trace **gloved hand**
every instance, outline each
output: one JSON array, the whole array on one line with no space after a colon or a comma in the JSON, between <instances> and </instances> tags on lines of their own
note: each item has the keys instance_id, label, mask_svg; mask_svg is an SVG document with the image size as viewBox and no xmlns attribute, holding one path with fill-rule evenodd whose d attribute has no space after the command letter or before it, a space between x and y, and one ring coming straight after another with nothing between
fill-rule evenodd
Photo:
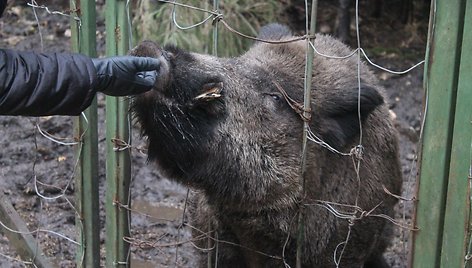
<instances>
[{"instance_id":1,"label":"gloved hand","mask_svg":"<svg viewBox=\"0 0 472 268\"><path fill-rule=\"evenodd\" d=\"M91 59L97 72L97 81L96 90L111 96L122 96L138 94L150 90L155 83L160 65L160 61L156 58L127 56L115 56L117 57L99 58Z\"/></svg>"}]
</instances>

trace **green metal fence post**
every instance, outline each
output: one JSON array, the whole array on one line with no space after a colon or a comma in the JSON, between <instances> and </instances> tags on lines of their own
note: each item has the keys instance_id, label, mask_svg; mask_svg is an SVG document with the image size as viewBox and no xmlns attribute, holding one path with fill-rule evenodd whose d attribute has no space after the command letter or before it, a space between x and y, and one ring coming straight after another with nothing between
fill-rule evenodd
<instances>
[{"instance_id":1,"label":"green metal fence post","mask_svg":"<svg viewBox=\"0 0 472 268\"><path fill-rule=\"evenodd\" d=\"M418 202L416 210L416 225L419 229L414 235L412 256L411 260L414 267L423 267L430 268L439 266L440 260L445 204L445 199L449 169L454 113L453 106L455 102L459 69L460 45L462 30L464 0L439 1L433 0L431 18L430 31L428 40L427 61L425 72L425 85L427 96L427 107L421 158L421 170L419 178Z\"/></svg>"},{"instance_id":2,"label":"green metal fence post","mask_svg":"<svg viewBox=\"0 0 472 268\"><path fill-rule=\"evenodd\" d=\"M470 145L472 141L472 111L471 107L472 95L472 2L466 1L465 13L460 63L454 123L450 165L448 186L447 191L446 206L441 255L441 267L464 267L467 246L466 246L469 215L470 203L469 175L470 161Z\"/></svg>"},{"instance_id":3,"label":"green metal fence post","mask_svg":"<svg viewBox=\"0 0 472 268\"><path fill-rule=\"evenodd\" d=\"M79 240L82 246L78 249L77 256L77 267L100 267L99 211L98 160L98 142L97 119L97 102L95 98L89 108L84 113L86 119L82 117L78 117L74 123L74 131L76 139L79 143L76 147L77 156L80 160L76 175L76 208L79 215L76 219L76 224L79 229ZM72 37L73 50L94 57L96 56L96 20L95 1L91 0L80 0L82 1L71 0L71 10L76 11L76 16L80 18L80 26L78 21L72 20Z\"/></svg>"},{"instance_id":4,"label":"green metal fence post","mask_svg":"<svg viewBox=\"0 0 472 268\"><path fill-rule=\"evenodd\" d=\"M127 99L122 97L107 97L106 102L106 113L107 129L106 138L107 154L106 171L107 175L106 208L106 267L115 267L120 265L129 266L129 245L123 238L129 236L129 214L128 210L120 208L120 204L126 205L130 206L129 191L131 177L130 148L122 148L114 141L121 141L128 143L130 138L128 117L129 103ZM129 47L129 25L125 0L108 0L106 3L106 45L107 55L127 54Z\"/></svg>"}]
</instances>

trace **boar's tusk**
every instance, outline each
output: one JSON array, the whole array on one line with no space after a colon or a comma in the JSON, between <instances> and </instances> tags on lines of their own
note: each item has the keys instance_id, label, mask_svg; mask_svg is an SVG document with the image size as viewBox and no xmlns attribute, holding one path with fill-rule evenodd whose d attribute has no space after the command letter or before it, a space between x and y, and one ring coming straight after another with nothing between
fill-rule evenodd
<instances>
[{"instance_id":1,"label":"boar's tusk","mask_svg":"<svg viewBox=\"0 0 472 268\"><path fill-rule=\"evenodd\" d=\"M219 87L214 87L209 90L199 95L194 98L195 100L199 100L210 101L216 98L220 98L221 96L221 88Z\"/></svg>"}]
</instances>

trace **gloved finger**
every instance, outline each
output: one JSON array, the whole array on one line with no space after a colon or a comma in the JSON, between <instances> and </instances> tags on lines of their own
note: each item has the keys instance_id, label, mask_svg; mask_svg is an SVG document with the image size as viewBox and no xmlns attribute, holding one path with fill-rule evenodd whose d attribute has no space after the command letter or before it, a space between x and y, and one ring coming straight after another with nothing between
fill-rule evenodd
<instances>
[{"instance_id":1,"label":"gloved finger","mask_svg":"<svg viewBox=\"0 0 472 268\"><path fill-rule=\"evenodd\" d=\"M157 72L155 71L149 71L145 72L139 72L137 75L137 77L135 83L145 86L147 86L151 87L155 84L157 77Z\"/></svg>"},{"instance_id":2,"label":"gloved finger","mask_svg":"<svg viewBox=\"0 0 472 268\"><path fill-rule=\"evenodd\" d=\"M134 67L135 65L136 70L141 71L152 71L159 70L160 64L160 60L156 58L146 57L133 57Z\"/></svg>"}]
</instances>

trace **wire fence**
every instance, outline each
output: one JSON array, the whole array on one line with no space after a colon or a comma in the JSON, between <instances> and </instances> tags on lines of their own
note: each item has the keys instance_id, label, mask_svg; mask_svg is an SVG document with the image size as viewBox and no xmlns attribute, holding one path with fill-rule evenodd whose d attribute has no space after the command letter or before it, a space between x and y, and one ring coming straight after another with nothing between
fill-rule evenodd
<instances>
[{"instance_id":1,"label":"wire fence","mask_svg":"<svg viewBox=\"0 0 472 268\"><path fill-rule=\"evenodd\" d=\"M69 119L62 117L52 117L33 119L0 118L3 126L16 125L16 129L27 129L20 133L13 133L4 128L1 133L5 136L17 137L16 142L23 141L30 144L15 162L5 161L1 165L15 165L22 162L22 170L28 174L15 174L15 166L2 167L1 177L3 181L22 176L24 184L16 189L2 188L9 196L22 195L14 192L21 188L26 196L13 198L17 208L30 225L27 233L10 228L0 220L5 232L32 234L47 256L63 259L59 266L74 266L75 252L78 248L83 246L77 239L77 230L73 227L76 217L81 218L75 207L73 179L75 175L81 150L80 140L72 134ZM133 180L131 190L131 202L127 204L115 203L121 209L128 210L131 215L130 236L122 239L131 245L130 256L136 263L150 260L166 265L181 267L193 267L192 248L205 252L212 250L220 244L231 244L270 258L284 260L285 251L278 256L265 253L262 249L249 248L213 237L203 230L197 230L186 221L186 202L190 191L162 178L158 184L153 183L154 178L160 178L159 171L145 165L145 144L139 140L136 145L131 145L131 141L115 141L119 148L130 148L134 152L132 161L137 168L133 168ZM190 29L209 23L222 25L220 29L229 31L243 38L275 44L306 40L316 54L323 57L340 60L356 56L358 63L357 67L359 95L361 88L361 59L367 61L372 67L393 75L409 74L425 62L421 61L404 70L392 70L375 63L361 45L359 14L359 1L356 1L355 11L356 47L347 55L328 55L315 46L307 26L305 35L280 42L264 40L240 32L225 21L225 15L217 10L209 10L173 1L158 1L174 5L171 16L174 24L180 30ZM380 217L399 227L397 231L402 237L394 242L403 244L402 251L393 254L402 254L401 263L394 263L396 267L406 267L405 261L409 251L408 242L411 231L415 229L411 221L411 204L416 199L410 189L416 175L416 149L413 154L407 161L407 175L404 181L407 186L401 195L384 188L385 193L399 199L400 207L395 218L375 212L376 207L362 208L357 203L351 204L334 203L329 200L318 200L305 206L320 206L333 215L348 222L349 230L344 241L340 241L333 255L334 263L339 267L344 250L350 239L351 227L360 219L366 217ZM80 18L73 16L70 8L39 5L34 0L27 3L31 9L36 25L34 33L39 36L39 44L34 50L45 51L45 39L50 38L50 23L60 17L66 19L57 19L62 23L71 19L80 22ZM315 132L307 128L307 139L340 156L352 158L353 168L356 172L358 184L354 187L360 188L362 179L359 173L363 153L362 126L360 125L359 143L349 151L339 151L323 140ZM209 15L203 20L190 25L180 25L176 15L181 8L186 8ZM0 243L0 258L12 263L27 266L32 264L31 260L20 260L13 249L7 249L8 242L3 239ZM99 154L103 155L104 132L99 127ZM199 248L196 241L212 239L210 248ZM99 117L104 118L103 111L104 101L103 96L99 96ZM28 208L21 208L23 201L36 203ZM306 21L308 21L308 1L305 1ZM104 217L101 212L100 221L103 229ZM104 29L98 29L98 35L104 35ZM5 147L12 139L3 139ZM359 101L358 106L359 123L361 118ZM105 177L103 168L100 172L100 178ZM104 167L104 161L100 158L100 166ZM191 231L200 235L190 236ZM64 34L64 40L68 39L68 34ZM411 150L401 154L412 154ZM101 193L105 191L102 182ZM79 148L74 154L73 147ZM420 127L422 132L424 117ZM56 174L57 170L61 170L61 174ZM23 140L22 135L29 138ZM3 158L11 157L4 154ZM102 230L101 237L105 238Z\"/></svg>"}]
</instances>

